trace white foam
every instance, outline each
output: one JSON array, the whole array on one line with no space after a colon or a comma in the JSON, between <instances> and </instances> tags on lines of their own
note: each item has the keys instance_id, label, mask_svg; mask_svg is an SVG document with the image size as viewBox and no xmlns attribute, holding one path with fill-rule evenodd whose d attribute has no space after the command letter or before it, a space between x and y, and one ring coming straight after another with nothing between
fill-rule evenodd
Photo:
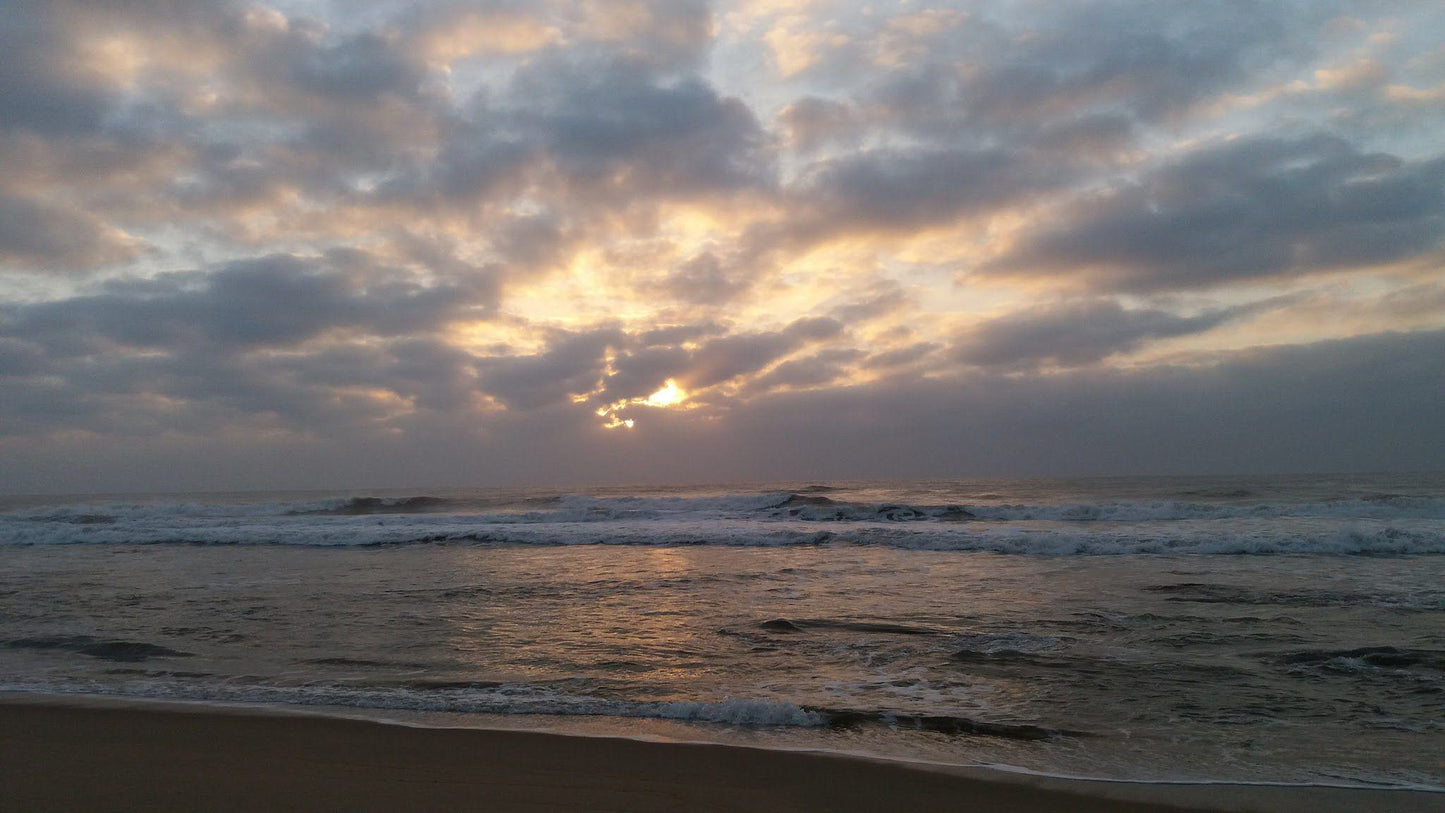
<instances>
[{"instance_id":1,"label":"white foam","mask_svg":"<svg viewBox=\"0 0 1445 813\"><path fill-rule=\"evenodd\" d=\"M18 683L0 686L0 691L22 693L108 695L163 700L339 707L366 709L510 715L541 715L661 719L749 727L776 727L811 728L826 725L825 716L789 703L761 699L727 698L716 701L630 701L569 694L520 684L470 688L372 689L329 685L275 686L136 681L104 686L82 680L59 685Z\"/></svg>"}]
</instances>

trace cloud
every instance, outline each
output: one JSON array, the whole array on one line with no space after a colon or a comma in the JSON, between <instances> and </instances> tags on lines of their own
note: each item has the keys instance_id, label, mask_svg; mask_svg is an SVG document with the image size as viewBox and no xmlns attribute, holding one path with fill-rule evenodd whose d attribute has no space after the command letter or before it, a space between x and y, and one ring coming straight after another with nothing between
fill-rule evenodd
<instances>
[{"instance_id":1,"label":"cloud","mask_svg":"<svg viewBox=\"0 0 1445 813\"><path fill-rule=\"evenodd\" d=\"M681 384L688 389L701 389L714 386L759 371L809 343L834 337L842 331L842 325L835 320L824 318L799 319L779 331L734 334L711 340L701 345L689 358L687 367L676 376Z\"/></svg>"},{"instance_id":2,"label":"cloud","mask_svg":"<svg viewBox=\"0 0 1445 813\"><path fill-rule=\"evenodd\" d=\"M705 252L685 262L662 280L660 288L674 298L696 304L715 304L729 301L743 294L750 288L753 281L736 269L727 269L713 252Z\"/></svg>"},{"instance_id":3,"label":"cloud","mask_svg":"<svg viewBox=\"0 0 1445 813\"><path fill-rule=\"evenodd\" d=\"M912 148L865 151L814 164L799 185L798 193L818 209L818 218L828 229L920 229L949 224L960 217L1017 200L1029 194L1067 182L1069 172L1058 167L1045 168L1008 149Z\"/></svg>"},{"instance_id":4,"label":"cloud","mask_svg":"<svg viewBox=\"0 0 1445 813\"><path fill-rule=\"evenodd\" d=\"M1041 365L1067 367L1092 364L1115 355L1131 352L1152 341L1201 333L1260 310L1256 305L1210 310L1191 316L1183 316L1166 310L1145 308L1126 309L1113 300L1085 300L1042 305L987 320L968 329L953 348L953 357L967 364L1004 369L1027 369Z\"/></svg>"},{"instance_id":5,"label":"cloud","mask_svg":"<svg viewBox=\"0 0 1445 813\"><path fill-rule=\"evenodd\" d=\"M943 347L939 344L932 342L917 342L892 350L876 353L865 358L861 362L861 367L875 369L887 369L905 366L920 361Z\"/></svg>"},{"instance_id":6,"label":"cloud","mask_svg":"<svg viewBox=\"0 0 1445 813\"><path fill-rule=\"evenodd\" d=\"M44 344L57 353L88 354L112 347L167 350L192 350L199 345L223 351L262 347L290 347L333 331L356 330L368 335L385 337L435 331L451 320L489 316L495 303L496 283L480 275L459 284L423 284L408 272L364 266L357 268L355 255L335 254L319 258L277 255L228 263L209 271L172 273L149 279L119 279L103 284L93 293L65 299L0 307L0 334Z\"/></svg>"},{"instance_id":7,"label":"cloud","mask_svg":"<svg viewBox=\"0 0 1445 813\"><path fill-rule=\"evenodd\" d=\"M607 351L622 342L622 334L613 328L578 333L558 333L544 352L527 356L492 358L479 363L481 389L510 408L533 409L568 403L572 396L585 396L597 388L603 377Z\"/></svg>"},{"instance_id":8,"label":"cloud","mask_svg":"<svg viewBox=\"0 0 1445 813\"><path fill-rule=\"evenodd\" d=\"M699 78L659 76L644 63L605 55L594 58L555 57L535 62L519 74L511 85L512 116L523 132L545 146L548 157L570 181L592 187L623 186L660 195L713 193L767 181L766 138L749 108L738 99L724 98Z\"/></svg>"},{"instance_id":9,"label":"cloud","mask_svg":"<svg viewBox=\"0 0 1445 813\"><path fill-rule=\"evenodd\" d=\"M852 348L830 348L808 356L783 362L749 382L747 389L750 393L766 392L779 389L794 389L824 386L847 377L850 365L866 354L862 351Z\"/></svg>"},{"instance_id":10,"label":"cloud","mask_svg":"<svg viewBox=\"0 0 1445 813\"><path fill-rule=\"evenodd\" d=\"M1017 246L987 267L993 272L1083 276L1095 287L1131 291L1206 288L1241 279L1314 273L1373 266L1421 257L1440 248L1445 235L1445 158L1410 162L1384 153L1366 153L1335 137L1315 136L1297 139L1259 138L1214 143L1145 174L1140 180L1081 198L1052 223L1027 233Z\"/></svg>"},{"instance_id":11,"label":"cloud","mask_svg":"<svg viewBox=\"0 0 1445 813\"><path fill-rule=\"evenodd\" d=\"M62 273L77 270L87 270L133 259L141 253L142 245L139 241L87 214L16 197L0 195L0 262L22 271Z\"/></svg>"},{"instance_id":12,"label":"cloud","mask_svg":"<svg viewBox=\"0 0 1445 813\"><path fill-rule=\"evenodd\" d=\"M810 96L797 100L778 113L779 120L787 134L789 146L803 153L812 152L832 143L842 142L846 144L856 143L861 135L860 113L850 104L836 100Z\"/></svg>"},{"instance_id":13,"label":"cloud","mask_svg":"<svg viewBox=\"0 0 1445 813\"><path fill-rule=\"evenodd\" d=\"M1376 334L1344 340L1234 352L1207 364L1081 369L1049 376L1015 376L991 372L775 392L711 417L699 411L652 410L632 434L607 433L588 412L550 409L496 413L487 432L443 416L415 424L402 440L357 431L355 421L376 417L367 411L318 411L312 421L341 421L347 429L329 434L234 437L219 429L210 437L123 435L39 444L12 436L0 461L0 474L51 488L76 481L65 470L83 453L92 487L173 488L190 483L302 488L319 480L359 487L414 485L407 472L421 471L441 482L499 483L557 477L556 460L575 481L635 482L641 474L656 481L989 475L1017 476L1306 470L1337 471L1434 467L1445 452L1445 436L1438 419L1438 383L1445 375L1445 331ZM87 427L118 414L114 407L92 411L83 400L69 400L53 424ZM14 415L30 400L37 415L52 392L36 398L0 382L7 419L0 428L15 430Z\"/></svg>"},{"instance_id":14,"label":"cloud","mask_svg":"<svg viewBox=\"0 0 1445 813\"><path fill-rule=\"evenodd\" d=\"M1280 63L1308 60L1314 46L1309 34L1329 16L1324 11L1261 1L1206 6L1171 3L1088 2L1071 4L1042 16L1022 6L942 3L921 10L882 9L844 24L852 42L816 62L814 72L847 77L850 98L811 96L798 100L781 114L796 146L805 152L827 143L855 143L877 133L900 132L940 147L1033 146L1072 152L1116 152L1133 141L1137 126L1176 122L1226 90L1250 87Z\"/></svg>"}]
</instances>

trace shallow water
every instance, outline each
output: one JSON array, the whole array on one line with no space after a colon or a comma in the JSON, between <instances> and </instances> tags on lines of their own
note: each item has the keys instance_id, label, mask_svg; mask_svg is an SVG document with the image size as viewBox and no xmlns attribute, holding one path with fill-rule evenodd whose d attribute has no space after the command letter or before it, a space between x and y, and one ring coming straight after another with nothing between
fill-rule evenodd
<instances>
[{"instance_id":1,"label":"shallow water","mask_svg":"<svg viewBox=\"0 0 1445 813\"><path fill-rule=\"evenodd\" d=\"M956 763L1002 763L1046 772L1122 778L1445 785L1445 511L1441 478L1440 477L793 484L588 492L486 491L7 500L0 516L0 688L343 707L381 716L424 711L447 723L507 724L852 751Z\"/></svg>"}]
</instances>

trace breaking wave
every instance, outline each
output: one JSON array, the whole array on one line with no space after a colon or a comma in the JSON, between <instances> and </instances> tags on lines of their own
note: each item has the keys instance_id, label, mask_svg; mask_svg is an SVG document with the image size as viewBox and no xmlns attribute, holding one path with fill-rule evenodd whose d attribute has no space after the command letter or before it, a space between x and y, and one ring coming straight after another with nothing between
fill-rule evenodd
<instances>
[{"instance_id":1,"label":"breaking wave","mask_svg":"<svg viewBox=\"0 0 1445 813\"><path fill-rule=\"evenodd\" d=\"M1053 556L1152 554L1208 554L1221 555L1284 554L1386 555L1445 554L1445 528L1356 523L1347 527L1303 529L1288 527L1222 528L1200 527L1087 530L1021 528L1006 526L971 528L897 528L880 525L824 528L757 522L616 522L603 527L563 523L512 524L445 520L426 522L339 522L316 524L272 522L169 523L116 523L81 527L60 523L0 528L0 545L235 545L357 548L423 545L500 546L504 545L565 546L575 545L777 547L832 545L878 546L923 551L954 551Z\"/></svg>"},{"instance_id":2,"label":"breaking wave","mask_svg":"<svg viewBox=\"0 0 1445 813\"><path fill-rule=\"evenodd\" d=\"M844 501L842 489L819 485L788 491L693 496L542 494L481 497L364 495L300 501L84 502L0 510L0 545L132 544L187 545L286 545L320 547L365 547L419 545L602 545L776 547L811 545L873 545L904 549L1046 555L1319 553L1349 555L1445 554L1445 498L1385 494L1309 502L1244 502L1234 490L1226 501L1125 501L1047 504Z\"/></svg>"},{"instance_id":3,"label":"breaking wave","mask_svg":"<svg viewBox=\"0 0 1445 813\"><path fill-rule=\"evenodd\" d=\"M823 728L846 729L874 726L928 731L953 736L986 737L1031 741L1090 736L1087 732L1051 728L1029 724L997 722L944 714L917 714L893 711L827 708L766 699L726 698L715 701L685 700L627 700L564 692L540 685L478 682L440 685L434 682L366 687L319 683L300 686L247 685L148 680L123 685L118 696L151 699L286 705L471 714L640 718L752 728ZM13 684L0 686L0 691L61 694L116 694L115 688L75 681L64 684Z\"/></svg>"}]
</instances>

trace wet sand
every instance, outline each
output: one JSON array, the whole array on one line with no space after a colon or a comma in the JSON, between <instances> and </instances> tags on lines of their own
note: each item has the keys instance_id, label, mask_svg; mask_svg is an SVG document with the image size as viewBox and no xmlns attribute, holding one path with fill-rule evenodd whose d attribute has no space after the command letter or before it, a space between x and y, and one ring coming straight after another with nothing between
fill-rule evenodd
<instances>
[{"instance_id":1,"label":"wet sand","mask_svg":"<svg viewBox=\"0 0 1445 813\"><path fill-rule=\"evenodd\" d=\"M1058 779L975 769L946 769L831 755L724 746L581 737L533 732L418 728L362 720L225 707L14 695L0 697L0 811L192 810L781 811L1162 811L1173 810L1348 811L1445 811L1445 794L1403 791L1212 785L1143 784Z\"/></svg>"}]
</instances>

